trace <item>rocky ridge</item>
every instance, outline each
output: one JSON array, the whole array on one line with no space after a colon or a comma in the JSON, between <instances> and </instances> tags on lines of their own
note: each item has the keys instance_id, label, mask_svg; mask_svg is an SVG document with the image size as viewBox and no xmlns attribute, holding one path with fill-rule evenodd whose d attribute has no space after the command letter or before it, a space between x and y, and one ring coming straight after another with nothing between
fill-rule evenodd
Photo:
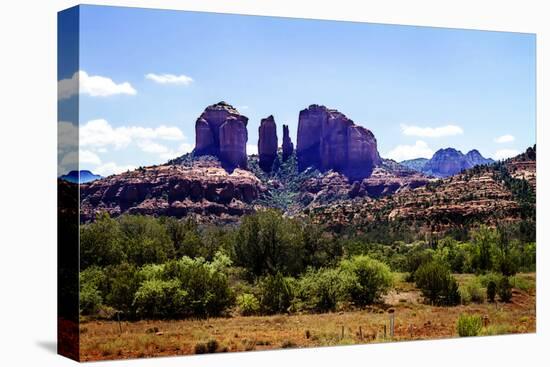
<instances>
[{"instance_id":1,"label":"rocky ridge","mask_svg":"<svg viewBox=\"0 0 550 367\"><path fill-rule=\"evenodd\" d=\"M215 216L223 220L231 221L254 210L253 203L266 189L258 178L249 171L237 168L229 174L218 161L204 157L194 161L189 165L175 164L146 167L109 177L81 186L81 221L92 221L99 212L107 212L113 217L124 213L182 217L193 214L204 216Z\"/></svg>"}]
</instances>

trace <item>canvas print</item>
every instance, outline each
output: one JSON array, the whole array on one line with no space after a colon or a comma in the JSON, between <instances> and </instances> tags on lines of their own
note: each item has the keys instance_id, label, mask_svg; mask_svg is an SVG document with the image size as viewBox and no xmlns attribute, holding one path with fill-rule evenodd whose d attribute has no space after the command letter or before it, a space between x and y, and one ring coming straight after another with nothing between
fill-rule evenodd
<instances>
[{"instance_id":1,"label":"canvas print","mask_svg":"<svg viewBox=\"0 0 550 367\"><path fill-rule=\"evenodd\" d=\"M58 164L59 354L82 361L361 344L536 332L536 79L534 34L116 7L78 6L59 13L58 54Z\"/></svg>"}]
</instances>

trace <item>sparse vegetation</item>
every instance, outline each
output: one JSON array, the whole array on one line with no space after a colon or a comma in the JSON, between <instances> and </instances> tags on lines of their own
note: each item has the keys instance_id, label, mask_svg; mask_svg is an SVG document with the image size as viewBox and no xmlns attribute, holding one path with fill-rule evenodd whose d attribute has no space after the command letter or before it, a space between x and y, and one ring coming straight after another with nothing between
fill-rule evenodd
<instances>
[{"instance_id":1,"label":"sparse vegetation","mask_svg":"<svg viewBox=\"0 0 550 367\"><path fill-rule=\"evenodd\" d=\"M459 336L464 337L478 336L482 329L483 325L481 316L477 315L471 315L461 314L458 319L457 324L457 331Z\"/></svg>"}]
</instances>

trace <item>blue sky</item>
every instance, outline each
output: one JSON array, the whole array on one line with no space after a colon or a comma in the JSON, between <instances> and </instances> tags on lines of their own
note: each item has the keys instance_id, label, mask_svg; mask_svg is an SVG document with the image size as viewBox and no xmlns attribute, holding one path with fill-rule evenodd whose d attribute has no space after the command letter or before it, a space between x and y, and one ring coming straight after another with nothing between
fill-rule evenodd
<instances>
[{"instance_id":1,"label":"blue sky","mask_svg":"<svg viewBox=\"0 0 550 367\"><path fill-rule=\"evenodd\" d=\"M381 156L399 160L432 155L439 148L454 147L464 152L476 148L485 156L500 158L514 154L535 143L535 35L527 34L388 25L174 11L92 6L83 6L80 15L80 93L71 90L70 83L74 70L60 71L60 120L72 122L62 106L79 97L80 155L81 169L90 169L104 175L143 165L157 164L193 148L195 120L206 106L224 99L249 118L249 154L256 148L260 120L273 113L278 126L279 143L282 137L282 123L288 124L295 144L299 110L315 103L338 109L358 124L373 130Z\"/></svg>"}]
</instances>

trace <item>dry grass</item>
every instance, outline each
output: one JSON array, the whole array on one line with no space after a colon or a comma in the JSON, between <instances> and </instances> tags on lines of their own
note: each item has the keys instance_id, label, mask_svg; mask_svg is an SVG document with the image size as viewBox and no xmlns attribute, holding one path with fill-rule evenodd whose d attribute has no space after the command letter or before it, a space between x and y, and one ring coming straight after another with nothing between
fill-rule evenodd
<instances>
[{"instance_id":1,"label":"dry grass","mask_svg":"<svg viewBox=\"0 0 550 367\"><path fill-rule=\"evenodd\" d=\"M534 332L536 323L535 290L531 288L528 292L514 288L512 302L507 304L475 304L452 307L435 307L419 303L419 293L411 285L400 280L396 284L396 289L387 296L384 305L352 312L317 314L234 317L203 320L149 321L123 322L120 335L118 322L86 322L80 326L87 331L81 334L81 359L85 361L111 359L195 354L197 344L216 341L216 352L260 350L286 348L341 345L393 341L447 338L456 337L456 322L460 313L473 313L488 317L488 325L483 329L482 335L492 335L508 333L525 333ZM392 339L389 335L389 319L388 306L395 312L395 334ZM520 275L528 280L534 279L534 275ZM384 338L384 325L386 325L386 335ZM460 281L469 278L465 275Z\"/></svg>"}]
</instances>

